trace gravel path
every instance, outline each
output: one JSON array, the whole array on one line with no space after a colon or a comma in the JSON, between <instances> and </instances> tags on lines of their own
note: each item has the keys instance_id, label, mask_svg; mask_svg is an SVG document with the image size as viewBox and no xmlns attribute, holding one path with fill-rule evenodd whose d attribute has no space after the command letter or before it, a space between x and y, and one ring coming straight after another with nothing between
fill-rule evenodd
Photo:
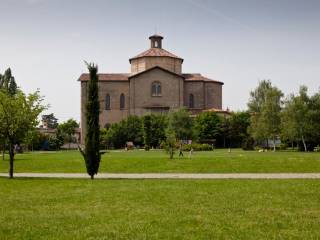
<instances>
[{"instance_id":1,"label":"gravel path","mask_svg":"<svg viewBox=\"0 0 320 240\"><path fill-rule=\"evenodd\" d=\"M320 173L100 173L94 177L100 179L320 179ZM14 176L16 178L78 178L82 178L87 179L90 177L84 173L15 173ZM8 177L8 173L0 173L0 177Z\"/></svg>"}]
</instances>

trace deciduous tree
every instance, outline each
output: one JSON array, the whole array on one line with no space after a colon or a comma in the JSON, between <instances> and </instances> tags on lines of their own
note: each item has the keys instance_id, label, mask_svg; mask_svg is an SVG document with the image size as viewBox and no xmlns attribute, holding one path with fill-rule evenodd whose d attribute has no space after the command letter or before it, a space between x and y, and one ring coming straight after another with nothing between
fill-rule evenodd
<instances>
[{"instance_id":1,"label":"deciduous tree","mask_svg":"<svg viewBox=\"0 0 320 240\"><path fill-rule=\"evenodd\" d=\"M275 152L276 147L275 145L276 137L280 135L280 126L281 120L280 116L281 108L281 99L283 94L278 88L273 86L269 80L262 80L256 89L250 93L250 99L248 103L249 110L252 115L251 120L251 124L249 130L255 140L259 141L264 140L273 139L273 147Z\"/></svg>"},{"instance_id":2,"label":"deciduous tree","mask_svg":"<svg viewBox=\"0 0 320 240\"><path fill-rule=\"evenodd\" d=\"M233 146L236 147L241 147L244 142L249 136L248 132L248 128L250 125L250 114L246 111L242 111L244 112L233 112L229 119L230 127L230 142L231 140Z\"/></svg>"},{"instance_id":3,"label":"deciduous tree","mask_svg":"<svg viewBox=\"0 0 320 240\"><path fill-rule=\"evenodd\" d=\"M58 128L60 131L63 136L64 134L64 138L69 144L69 150L70 148L70 144L73 142L75 142L74 137L74 133L75 135L76 128L79 128L79 124L74 119L70 119L65 122L64 122L58 126Z\"/></svg>"},{"instance_id":4,"label":"deciduous tree","mask_svg":"<svg viewBox=\"0 0 320 240\"><path fill-rule=\"evenodd\" d=\"M165 133L166 133L165 148L166 151L169 155L170 159L173 159L173 155L174 156L177 139L176 138L176 132L174 128L175 124L174 120L173 119L172 115L171 115L168 120L168 124Z\"/></svg>"},{"instance_id":5,"label":"deciduous tree","mask_svg":"<svg viewBox=\"0 0 320 240\"><path fill-rule=\"evenodd\" d=\"M268 138L272 139L273 145L273 149L275 152L276 148L276 138L280 136L280 129L281 119L280 115L281 111L281 99L283 96L283 94L278 88L274 87L273 88L268 91L267 91L265 104L263 105L261 113L261 117L258 119L263 122L262 123L266 132Z\"/></svg>"},{"instance_id":6,"label":"deciduous tree","mask_svg":"<svg viewBox=\"0 0 320 240\"><path fill-rule=\"evenodd\" d=\"M179 140L186 140L193 139L194 137L193 125L193 121L191 117L190 118L190 113L186 111L187 110L183 108L176 111L174 111L170 112L169 117L169 123L174 131L175 133L175 137Z\"/></svg>"},{"instance_id":7,"label":"deciduous tree","mask_svg":"<svg viewBox=\"0 0 320 240\"><path fill-rule=\"evenodd\" d=\"M4 137L8 141L9 149L10 162L9 173L10 178L13 178L14 156L15 152L14 150L14 146L25 138L26 133L35 127L38 123L37 119L38 119L39 114L47 107L42 104L43 99L40 95L38 91L34 93L27 96L19 89L16 94L12 95L8 94L9 93L1 89L0 94L0 130Z\"/></svg>"},{"instance_id":8,"label":"deciduous tree","mask_svg":"<svg viewBox=\"0 0 320 240\"><path fill-rule=\"evenodd\" d=\"M130 141L134 143L136 145L141 145L143 142L143 136L142 123L141 119L137 116L129 116L127 119L123 120L125 122L126 132L127 132L126 141Z\"/></svg>"},{"instance_id":9,"label":"deciduous tree","mask_svg":"<svg viewBox=\"0 0 320 240\"><path fill-rule=\"evenodd\" d=\"M195 130L196 128L198 138L200 142L211 140L215 140L220 137L221 137L222 131L222 118L217 115L216 113L212 112L202 112L196 117L195 122Z\"/></svg>"},{"instance_id":10,"label":"deciduous tree","mask_svg":"<svg viewBox=\"0 0 320 240\"><path fill-rule=\"evenodd\" d=\"M320 94L317 93L310 97L307 92L307 86L301 86L298 95L291 94L286 100L282 114L282 128L281 128L283 137L293 141L295 140L302 143L304 151L312 150L320 141Z\"/></svg>"}]
</instances>

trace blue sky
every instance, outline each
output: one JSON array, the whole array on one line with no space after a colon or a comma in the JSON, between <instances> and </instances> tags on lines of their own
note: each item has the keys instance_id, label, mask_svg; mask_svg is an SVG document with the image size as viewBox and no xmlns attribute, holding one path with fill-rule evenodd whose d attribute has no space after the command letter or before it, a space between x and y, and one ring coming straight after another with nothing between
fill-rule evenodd
<instances>
[{"instance_id":1,"label":"blue sky","mask_svg":"<svg viewBox=\"0 0 320 240\"><path fill-rule=\"evenodd\" d=\"M62 121L71 117L80 120L80 88L77 80L80 74L86 70L83 60L92 61L98 64L100 72L129 72L130 68L128 59L149 48L148 36L155 33L155 29L165 37L163 47L184 59L183 72L199 72L208 77L225 82L223 93L223 107L238 110L245 109L250 90L256 87L259 80L269 79L286 94L297 92L300 85L304 84L308 86L311 93L318 91L320 83L320 0L191 0L163 1L145 0L116 0L112 1L94 0L90 1L54 0L0 0L0 73L10 66L20 87L27 92L35 91L38 87L51 106L48 112L53 112Z\"/></svg>"}]
</instances>

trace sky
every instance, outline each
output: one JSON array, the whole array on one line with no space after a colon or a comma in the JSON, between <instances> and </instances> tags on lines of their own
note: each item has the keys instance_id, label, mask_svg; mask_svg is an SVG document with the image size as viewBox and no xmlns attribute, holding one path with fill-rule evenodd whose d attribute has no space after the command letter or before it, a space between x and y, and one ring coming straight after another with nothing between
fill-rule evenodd
<instances>
[{"instance_id":1,"label":"sky","mask_svg":"<svg viewBox=\"0 0 320 240\"><path fill-rule=\"evenodd\" d=\"M84 60L98 64L100 73L113 72L118 73L131 71L128 59L149 48L149 36L155 33L164 35L163 48L183 58L183 73L200 73L210 78L224 82L223 91L223 107L236 111L245 110L249 97L249 92L257 86L260 80L269 79L287 95L298 91L300 85L306 85L311 95L320 88L320 0L160 0L48 0L0 0L0 73L10 66L19 86L27 93L33 92L39 89L45 100L50 106L46 113L53 113L61 122L71 118L80 120L80 84L77 80L82 73L87 71Z\"/></svg>"}]
</instances>

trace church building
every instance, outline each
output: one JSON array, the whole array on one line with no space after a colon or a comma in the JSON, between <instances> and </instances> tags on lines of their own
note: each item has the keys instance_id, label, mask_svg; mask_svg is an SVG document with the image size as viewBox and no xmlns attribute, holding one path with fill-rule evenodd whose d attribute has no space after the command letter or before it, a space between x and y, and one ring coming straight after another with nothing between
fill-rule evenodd
<instances>
[{"instance_id":1,"label":"church building","mask_svg":"<svg viewBox=\"0 0 320 240\"><path fill-rule=\"evenodd\" d=\"M193 115L204 111L216 110L218 111L222 109L222 82L208 78L198 73L182 73L182 66L184 59L171 53L163 48L162 41L164 37L157 35L149 36L150 42L150 48L134 57L130 58L131 69L131 73L99 73L99 79L100 117L100 126L102 127L109 123L114 123L126 118L130 115L134 115L141 116L150 113L167 113L170 109L187 108ZM84 134L85 107L87 83L89 79L89 74L82 74L79 79L81 83L81 118L82 130Z\"/></svg>"}]
</instances>

